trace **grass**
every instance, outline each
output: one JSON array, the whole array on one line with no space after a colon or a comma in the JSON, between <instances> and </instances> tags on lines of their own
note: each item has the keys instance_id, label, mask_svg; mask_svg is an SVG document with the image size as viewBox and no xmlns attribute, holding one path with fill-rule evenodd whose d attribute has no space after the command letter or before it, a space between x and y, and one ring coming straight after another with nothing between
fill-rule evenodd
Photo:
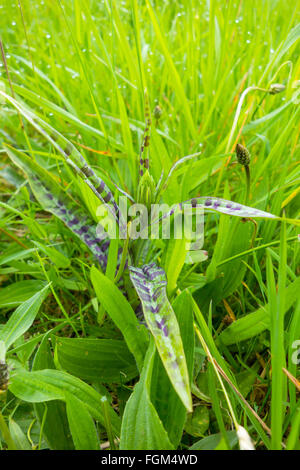
<instances>
[{"instance_id":1,"label":"grass","mask_svg":"<svg viewBox=\"0 0 300 470\"><path fill-rule=\"evenodd\" d=\"M5 56L0 64L0 361L9 366L10 379L0 396L0 442L3 449L99 449L236 449L246 444L238 441L236 432L241 425L247 430L256 449L300 449L299 354L300 327L299 312L299 140L299 0L290 3L282 0L211 2L187 0L181 2L64 0L33 2L23 0L13 3L3 0L0 12L0 34ZM152 120L150 145L147 152L155 185L168 174L173 164L186 156L196 154L176 168L160 196L169 205L200 196L220 197L275 214L279 219L260 218L247 220L209 212L205 217L204 257L190 264L186 263L186 246L181 240L113 241L109 245L107 266L101 267L84 242L46 202L46 196L34 180L34 174L55 197L91 227L97 223L99 199L69 165L56 142L73 144L117 198L122 189L134 199L154 195L150 180L139 178L139 151L143 141L148 96ZM167 294L160 292L160 318L170 318L175 358L184 357L179 367L185 387L177 385L150 311L126 262L138 268L153 261L167 273ZM237 163L235 149L238 142L247 148L251 154L249 189L247 169ZM136 318L141 298L148 329ZM145 276L143 283L152 293L159 285ZM64 142L55 140L49 125L65 138ZM44 131L31 126L29 111ZM157 120L152 112L158 105L162 112Z\"/></svg>"}]
</instances>

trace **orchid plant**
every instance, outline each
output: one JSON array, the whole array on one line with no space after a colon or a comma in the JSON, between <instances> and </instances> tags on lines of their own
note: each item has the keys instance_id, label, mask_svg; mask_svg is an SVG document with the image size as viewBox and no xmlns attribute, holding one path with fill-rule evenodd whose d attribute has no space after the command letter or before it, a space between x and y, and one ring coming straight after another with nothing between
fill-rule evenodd
<instances>
[{"instance_id":1,"label":"orchid plant","mask_svg":"<svg viewBox=\"0 0 300 470\"><path fill-rule=\"evenodd\" d=\"M119 242L118 271L115 276L114 281L126 296L131 286L123 282L129 276L135 291L136 313L141 322L145 324L153 338L160 357L171 383L187 411L192 411L191 386L177 319L168 297L176 288L176 283L169 290L167 275L164 269L159 264L159 259L155 254L158 250L157 245L150 240L142 240L140 244L128 238ZM0 95L14 107L22 118L28 121L59 153L68 167L76 174L98 199L100 204L105 204L119 224L123 223L122 216L115 196L118 191L126 197L129 205L135 202L142 204L149 208L153 204L163 201L165 191L171 178L179 166L198 155L191 155L180 159L171 168L166 177L162 174L158 182L155 181L151 171L149 146L151 121L149 106L146 102L146 127L138 160L139 176L136 193L131 195L114 183L111 188L88 163L75 145L32 111L25 105L0 90ZM106 273L111 240L98 238L95 220L81 207L76 204L70 190L64 190L54 176L31 157L7 144L6 151L13 162L26 174L33 194L44 210L49 212L62 221L91 252L101 272ZM270 213L235 202L211 196L201 196L175 204L171 210L165 212L159 221L167 217L171 217L188 203L195 209L199 208L206 212L214 212L247 219L252 218L264 218L274 220L281 218ZM149 258L145 252L151 253L154 262L144 264L144 260ZM140 298L140 306L136 302L136 298ZM143 316L139 314L142 306Z\"/></svg>"}]
</instances>

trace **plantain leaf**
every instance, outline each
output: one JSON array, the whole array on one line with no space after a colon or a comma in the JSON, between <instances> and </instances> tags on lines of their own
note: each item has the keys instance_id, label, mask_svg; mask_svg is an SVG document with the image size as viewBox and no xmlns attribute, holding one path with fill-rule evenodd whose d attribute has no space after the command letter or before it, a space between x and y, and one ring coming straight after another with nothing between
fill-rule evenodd
<instances>
[{"instance_id":1,"label":"plantain leaf","mask_svg":"<svg viewBox=\"0 0 300 470\"><path fill-rule=\"evenodd\" d=\"M138 375L138 371L133 357L124 341L103 339L81 338L69 338L55 337L56 343L56 352L59 363L66 371L80 378L92 381L96 380L103 383L125 383Z\"/></svg>"},{"instance_id":2,"label":"plantain leaf","mask_svg":"<svg viewBox=\"0 0 300 470\"><path fill-rule=\"evenodd\" d=\"M75 204L73 200L59 185L49 172L40 166L26 154L14 151L10 148L6 147L7 152L12 161L26 173L32 190L36 198L44 209L53 214L65 223L70 230L85 244L99 262L101 267L105 269L107 257L106 253L108 242L98 238L96 232L96 226L93 220L80 207Z\"/></svg>"},{"instance_id":3,"label":"plantain leaf","mask_svg":"<svg viewBox=\"0 0 300 470\"><path fill-rule=\"evenodd\" d=\"M125 297L113 282L93 266L91 269L91 280L95 290L98 299L103 306L105 310L122 333L127 344L128 348L135 358L139 370L142 370L143 361L147 350L148 340L148 334L145 328L145 326L140 324L130 304Z\"/></svg>"},{"instance_id":4,"label":"plantain leaf","mask_svg":"<svg viewBox=\"0 0 300 470\"><path fill-rule=\"evenodd\" d=\"M10 416L9 421L9 430L12 438L18 450L32 450L32 448L26 436L21 428L16 421L14 421Z\"/></svg>"},{"instance_id":5,"label":"plantain leaf","mask_svg":"<svg viewBox=\"0 0 300 470\"><path fill-rule=\"evenodd\" d=\"M253 225L250 221L243 223L237 218L229 218L221 214L217 240L212 258L206 272L207 280L207 284L195 292L194 297L203 313L207 314L211 301L213 308L224 298L232 294L240 285L244 277L246 270L246 266L244 262L248 259L245 257L233 260L225 265L217 266L221 261L244 251L249 248L251 236L253 231Z\"/></svg>"},{"instance_id":6,"label":"plantain leaf","mask_svg":"<svg viewBox=\"0 0 300 470\"><path fill-rule=\"evenodd\" d=\"M215 450L217 446L218 446L222 439L222 435L223 434L219 433L217 434L213 434L206 437L194 443L189 449L190 450ZM227 431L226 433L228 441L229 441L230 448L233 448L238 442L238 440L237 435L235 431Z\"/></svg>"},{"instance_id":7,"label":"plantain leaf","mask_svg":"<svg viewBox=\"0 0 300 470\"><path fill-rule=\"evenodd\" d=\"M152 263L141 268L130 267L130 277L139 296L142 303L145 319L150 330L154 338L157 349L170 380L174 388L188 411L192 411L192 403L188 371L180 331L176 317L167 297L166 292L166 288L167 282L164 270Z\"/></svg>"},{"instance_id":8,"label":"plantain leaf","mask_svg":"<svg viewBox=\"0 0 300 470\"><path fill-rule=\"evenodd\" d=\"M94 421L91 415L83 403L73 395L66 393L66 407L68 419L72 436L76 450L99 450L100 446L96 429Z\"/></svg>"},{"instance_id":9,"label":"plantain leaf","mask_svg":"<svg viewBox=\"0 0 300 470\"><path fill-rule=\"evenodd\" d=\"M52 450L67 450L74 449L73 442L70 433L66 411L66 406L64 402L60 400L53 400L46 403L34 403L34 411L43 430L43 436ZM55 365L49 343L50 331L44 335L39 348L34 358L32 369L33 371L45 369L55 369Z\"/></svg>"},{"instance_id":10,"label":"plantain leaf","mask_svg":"<svg viewBox=\"0 0 300 470\"><path fill-rule=\"evenodd\" d=\"M140 380L136 385L133 392L126 405L122 422L120 445L120 450L167 450L174 449L172 445L154 406L151 401L150 395L151 383L155 353L155 348L153 340L150 343L146 356Z\"/></svg>"},{"instance_id":11,"label":"plantain leaf","mask_svg":"<svg viewBox=\"0 0 300 470\"><path fill-rule=\"evenodd\" d=\"M13 394L22 400L33 403L40 403L55 400L67 401L68 394L75 395L89 411L93 418L99 420L104 426L104 418L101 403L102 395L86 383L75 377L62 371L47 369L31 372L19 368L11 374L11 381L9 389ZM110 418L114 432L119 433L120 423L119 418L111 407L109 408L110 414Z\"/></svg>"}]
</instances>

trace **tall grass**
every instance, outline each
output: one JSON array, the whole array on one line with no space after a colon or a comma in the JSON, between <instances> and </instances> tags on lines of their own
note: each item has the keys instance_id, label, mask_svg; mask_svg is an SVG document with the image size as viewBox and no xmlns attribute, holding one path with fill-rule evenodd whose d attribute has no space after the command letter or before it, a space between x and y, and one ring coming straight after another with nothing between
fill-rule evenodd
<instances>
[{"instance_id":1,"label":"tall grass","mask_svg":"<svg viewBox=\"0 0 300 470\"><path fill-rule=\"evenodd\" d=\"M130 281L125 257L129 246L111 242L108 254L108 263L101 274L97 268L90 269L95 260L61 220L43 209L23 172L9 159L9 152L24 152L42 172L46 170L68 202L97 223L98 198L69 168L55 147L1 96L0 124L0 338L7 346L6 359L11 369L11 381L2 397L0 420L3 448L91 448L106 447L162 449L237 448L236 426L246 427L257 449L300 449L299 370L295 342L300 339L299 304L299 245L297 238L299 219L299 73L300 1L288 2L281 0L160 2L131 0L3 1L0 12L0 38L4 47L0 73L0 90L16 99L22 109L30 110L70 141L117 196L119 187L135 199L138 193L138 157L145 126L146 95L151 111L150 170L156 184L182 156L197 154L195 159L185 161L173 174L162 197L168 205L199 196L222 197L267 211L294 223L282 223L278 220L241 220L211 213L206 216L203 262L185 264L185 248L179 243L157 241L152 248L141 246L139 251L146 264L153 260L165 269L169 280L167 304L174 310L182 341L193 400L193 413L187 414L171 384L148 332L135 316L138 299ZM237 142L247 147L251 155L249 198L245 170L234 158ZM121 246L124 256L117 276L118 252ZM156 105L162 109L158 120L152 115ZM115 286L124 273L125 288ZM136 339L134 329L141 328Z\"/></svg>"}]
</instances>

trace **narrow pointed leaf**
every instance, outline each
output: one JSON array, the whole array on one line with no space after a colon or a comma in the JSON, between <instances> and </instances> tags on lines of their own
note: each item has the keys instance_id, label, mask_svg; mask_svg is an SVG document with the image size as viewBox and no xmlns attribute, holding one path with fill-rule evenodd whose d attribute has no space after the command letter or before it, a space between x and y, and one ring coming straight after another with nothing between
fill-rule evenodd
<instances>
[{"instance_id":1,"label":"narrow pointed leaf","mask_svg":"<svg viewBox=\"0 0 300 470\"><path fill-rule=\"evenodd\" d=\"M26 109L18 102L16 100L0 90L0 95L8 101L30 124L54 146L63 157L67 163L79 177L83 179L97 197L104 203L111 203L114 207L114 213L117 217L118 212L118 207L115 201L112 193L108 187L102 179L98 177L75 146L56 130L28 109Z\"/></svg>"},{"instance_id":2,"label":"narrow pointed leaf","mask_svg":"<svg viewBox=\"0 0 300 470\"><path fill-rule=\"evenodd\" d=\"M26 436L21 428L16 421L14 421L10 416L9 421L9 430L12 438L15 443L18 450L32 450L32 448Z\"/></svg>"},{"instance_id":3,"label":"narrow pointed leaf","mask_svg":"<svg viewBox=\"0 0 300 470\"><path fill-rule=\"evenodd\" d=\"M171 210L166 213L159 219L153 220L152 225L157 223L161 220L172 215L176 212L180 212L184 209L184 205L190 205L194 208L198 208L202 209L207 212L217 212L229 215L234 216L245 218L261 218L280 219L280 218L270 213L234 202L225 199L213 197L208 197L204 196L190 199L181 203L175 204Z\"/></svg>"},{"instance_id":4,"label":"narrow pointed leaf","mask_svg":"<svg viewBox=\"0 0 300 470\"><path fill-rule=\"evenodd\" d=\"M130 277L139 296L142 303L145 319L155 341L157 349L170 380L174 388L188 411L192 411L192 405L190 385L186 361L178 323L174 312L170 304L166 294L166 288L167 282L164 270L152 263L141 268L130 267Z\"/></svg>"},{"instance_id":5,"label":"narrow pointed leaf","mask_svg":"<svg viewBox=\"0 0 300 470\"><path fill-rule=\"evenodd\" d=\"M4 342L7 349L23 334L29 329L34 321L39 310L48 293L48 285L39 292L34 295L19 306L10 317L4 326L0 331L0 339Z\"/></svg>"},{"instance_id":6,"label":"narrow pointed leaf","mask_svg":"<svg viewBox=\"0 0 300 470\"><path fill-rule=\"evenodd\" d=\"M43 208L57 217L86 245L98 261L101 267L105 270L106 262L106 251L108 243L98 238L96 232L96 226L94 222L74 201L59 185L49 172L40 166L28 156L24 153L12 151L13 150L7 147L7 152L12 161L26 173L32 190L36 198Z\"/></svg>"},{"instance_id":7,"label":"narrow pointed leaf","mask_svg":"<svg viewBox=\"0 0 300 470\"><path fill-rule=\"evenodd\" d=\"M10 308L15 307L21 304L33 296L33 294L40 292L46 285L46 281L36 280L26 280L22 281L19 281L9 285L7 287L1 288L0 297L0 308L6 307Z\"/></svg>"},{"instance_id":8,"label":"narrow pointed leaf","mask_svg":"<svg viewBox=\"0 0 300 470\"><path fill-rule=\"evenodd\" d=\"M264 331L271 328L270 304L266 304L265 306L259 308L259 309L240 318L229 326L220 334L219 339L222 343L228 346L248 339L258 335ZM286 299L285 310L285 314L288 310L299 297L300 281L300 277L299 277L285 288L285 294Z\"/></svg>"}]
</instances>

